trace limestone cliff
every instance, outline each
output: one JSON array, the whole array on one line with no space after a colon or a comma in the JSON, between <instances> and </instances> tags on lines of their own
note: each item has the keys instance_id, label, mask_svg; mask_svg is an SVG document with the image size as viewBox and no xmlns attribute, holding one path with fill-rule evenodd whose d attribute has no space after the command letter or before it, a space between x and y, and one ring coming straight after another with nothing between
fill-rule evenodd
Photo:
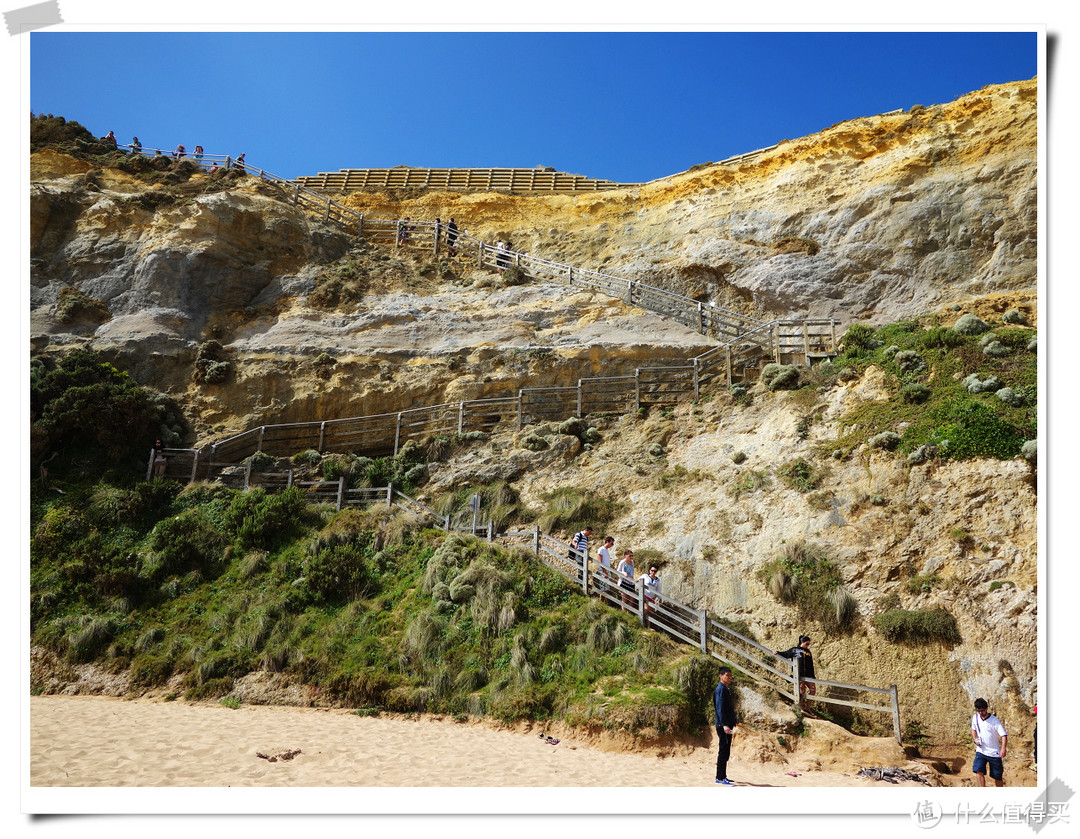
<instances>
[{"instance_id":1,"label":"limestone cliff","mask_svg":"<svg viewBox=\"0 0 1080 839\"><path fill-rule=\"evenodd\" d=\"M611 299L543 283L509 287L464 259L449 261L359 243L290 204L281 189L248 176L220 184L191 169L155 185L121 171L42 151L31 165L31 337L34 353L47 354L86 344L107 353L141 382L173 395L188 408L200 442L262 423L325 419L512 393L523 385L571 384L584 375L617 375L667 358L688 359L711 342L666 319ZM622 541L663 553L665 587L679 599L745 620L767 645L788 647L803 627L767 594L754 572L787 541L806 539L827 543L860 607L861 625L851 636L829 637L811 627L823 676L868 685L900 684L903 715L940 740L962 742L972 697L982 694L999 705L1022 741L1030 732L1035 673L1036 501L1029 467L1021 461L907 464L876 451L832 465L826 481L827 509L816 508L795 491L778 488L732 497L733 452L746 453L748 467L767 472L837 435L837 418L880 386L872 374L831 391L806 439L792 433L798 413L784 394L757 393L749 409L719 395L706 406L678 408L669 424L630 418L601 420L602 444L529 460L530 469L507 475L509 441L490 443L431 472L430 494L451 483L511 476L528 500L567 480L564 457L577 455L573 473L579 486L628 502L611 531ZM831 317L879 322L936 310L951 318L962 308L984 314L1018 308L1036 324L1036 79L986 88L946 104L844 122L732 166L707 164L636 188L580 196L426 193L413 196L358 192L341 200L372 217L455 218L461 228L488 240L507 238L517 250L650 283L757 315ZM879 600L894 593L907 608L946 603L959 622L961 644L910 648L889 644L869 625ZM198 347L210 339L220 342L234 372L220 384L195 383L190 374ZM676 466L705 476L673 485L659 478ZM911 578L937 576L935 585L908 590ZM659 435L666 442L663 460L648 451ZM64 309L73 294L87 305Z\"/></svg>"}]
</instances>

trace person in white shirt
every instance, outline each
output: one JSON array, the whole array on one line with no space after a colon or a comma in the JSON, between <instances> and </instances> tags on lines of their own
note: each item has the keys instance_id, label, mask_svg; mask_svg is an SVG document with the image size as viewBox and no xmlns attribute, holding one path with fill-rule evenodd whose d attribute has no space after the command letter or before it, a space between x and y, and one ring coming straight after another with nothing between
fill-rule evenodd
<instances>
[{"instance_id":1,"label":"person in white shirt","mask_svg":"<svg viewBox=\"0 0 1080 839\"><path fill-rule=\"evenodd\" d=\"M650 628L650 619L655 603L661 599L661 584L658 574L658 569L656 565L651 565L647 573L642 575L639 579L643 584L642 590L644 601L644 624L645 628Z\"/></svg>"},{"instance_id":2,"label":"person in white shirt","mask_svg":"<svg viewBox=\"0 0 1080 839\"><path fill-rule=\"evenodd\" d=\"M980 787L985 787L986 774L987 768L997 787L1004 787L1003 774L1003 761L1006 756L1007 746L1007 737L1006 730L996 716L989 714L987 701L981 697L974 701L975 712L971 720L972 737L976 750L972 769Z\"/></svg>"},{"instance_id":3,"label":"person in white shirt","mask_svg":"<svg viewBox=\"0 0 1080 839\"><path fill-rule=\"evenodd\" d=\"M606 580L613 580L614 578L611 570L613 566L612 562L611 551L614 545L614 541L613 537L607 536L604 540L603 546L598 549L597 553L601 577ZM606 586L602 586L602 589L606 590Z\"/></svg>"}]
</instances>

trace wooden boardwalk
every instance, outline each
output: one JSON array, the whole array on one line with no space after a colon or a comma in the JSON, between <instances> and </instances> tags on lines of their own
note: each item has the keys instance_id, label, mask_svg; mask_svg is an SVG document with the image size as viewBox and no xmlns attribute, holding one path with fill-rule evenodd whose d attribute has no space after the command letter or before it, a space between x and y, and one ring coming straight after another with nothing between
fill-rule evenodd
<instances>
[{"instance_id":1,"label":"wooden boardwalk","mask_svg":"<svg viewBox=\"0 0 1080 839\"><path fill-rule=\"evenodd\" d=\"M399 166L391 168L343 169L336 172L322 172L312 176L300 176L294 180L304 187L322 192L347 193L365 190L426 189L459 192L494 191L514 193L540 193L573 194L641 186L637 183L622 183L558 171L550 167L522 168L457 168L445 169Z\"/></svg>"}]
</instances>

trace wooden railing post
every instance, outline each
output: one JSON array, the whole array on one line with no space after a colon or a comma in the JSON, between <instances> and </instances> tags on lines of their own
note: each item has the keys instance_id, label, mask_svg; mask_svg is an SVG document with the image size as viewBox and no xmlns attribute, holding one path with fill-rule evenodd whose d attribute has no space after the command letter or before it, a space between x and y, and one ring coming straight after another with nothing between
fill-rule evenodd
<instances>
[{"instance_id":1,"label":"wooden railing post","mask_svg":"<svg viewBox=\"0 0 1080 839\"><path fill-rule=\"evenodd\" d=\"M364 221L364 214L360 214L358 221L358 237L363 237Z\"/></svg>"},{"instance_id":2,"label":"wooden railing post","mask_svg":"<svg viewBox=\"0 0 1080 839\"><path fill-rule=\"evenodd\" d=\"M484 243L478 240L478 267L481 268L483 267L483 257Z\"/></svg>"},{"instance_id":3,"label":"wooden railing post","mask_svg":"<svg viewBox=\"0 0 1080 839\"><path fill-rule=\"evenodd\" d=\"M726 348L726 367L727 383L729 387L733 384L733 375L731 351L730 343Z\"/></svg>"},{"instance_id":4,"label":"wooden railing post","mask_svg":"<svg viewBox=\"0 0 1080 839\"><path fill-rule=\"evenodd\" d=\"M539 525L534 525L533 543L534 552L539 558L540 554L540 529Z\"/></svg>"},{"instance_id":5,"label":"wooden railing post","mask_svg":"<svg viewBox=\"0 0 1080 839\"><path fill-rule=\"evenodd\" d=\"M577 409L576 416L580 419L583 415L582 411L583 409L583 389L582 380L579 379L577 385Z\"/></svg>"},{"instance_id":6,"label":"wooden railing post","mask_svg":"<svg viewBox=\"0 0 1080 839\"><path fill-rule=\"evenodd\" d=\"M697 402L699 398L699 367L698 358L692 358L693 374L694 396L694 401Z\"/></svg>"},{"instance_id":7,"label":"wooden railing post","mask_svg":"<svg viewBox=\"0 0 1080 839\"><path fill-rule=\"evenodd\" d=\"M337 500L336 508L338 512L341 510L343 506L345 485L345 476L343 475L339 477L338 485Z\"/></svg>"},{"instance_id":8,"label":"wooden railing post","mask_svg":"<svg viewBox=\"0 0 1080 839\"><path fill-rule=\"evenodd\" d=\"M263 441L264 437L265 430L265 426L260 426L258 439L257 450L258 452L262 452Z\"/></svg>"},{"instance_id":9,"label":"wooden railing post","mask_svg":"<svg viewBox=\"0 0 1080 839\"><path fill-rule=\"evenodd\" d=\"M523 426L523 390L519 389L517 403L517 430L520 431Z\"/></svg>"},{"instance_id":10,"label":"wooden railing post","mask_svg":"<svg viewBox=\"0 0 1080 839\"><path fill-rule=\"evenodd\" d=\"M249 489L250 484L250 480L252 469L252 460L250 456L247 461L245 472L244 488L245 490Z\"/></svg>"},{"instance_id":11,"label":"wooden railing post","mask_svg":"<svg viewBox=\"0 0 1080 839\"><path fill-rule=\"evenodd\" d=\"M398 453L400 440L401 422L402 415L399 411L396 418L395 436L394 453L395 457Z\"/></svg>"},{"instance_id":12,"label":"wooden railing post","mask_svg":"<svg viewBox=\"0 0 1080 839\"><path fill-rule=\"evenodd\" d=\"M319 440L318 445L318 450L320 453L324 450L325 440L325 433L326 421L322 421L320 424Z\"/></svg>"},{"instance_id":13,"label":"wooden railing post","mask_svg":"<svg viewBox=\"0 0 1080 839\"><path fill-rule=\"evenodd\" d=\"M707 654L708 650L708 629L707 608L702 608L700 616L700 646L701 652Z\"/></svg>"},{"instance_id":14,"label":"wooden railing post","mask_svg":"<svg viewBox=\"0 0 1080 839\"><path fill-rule=\"evenodd\" d=\"M792 672L792 679L794 691L794 701L795 707L801 709L800 683L799 674L799 658L795 658L791 660Z\"/></svg>"},{"instance_id":15,"label":"wooden railing post","mask_svg":"<svg viewBox=\"0 0 1080 839\"><path fill-rule=\"evenodd\" d=\"M287 488L291 488L293 484L294 476L294 470L289 468L287 475Z\"/></svg>"},{"instance_id":16,"label":"wooden railing post","mask_svg":"<svg viewBox=\"0 0 1080 839\"><path fill-rule=\"evenodd\" d=\"M640 368L635 369L635 412L642 410L641 409L641 397Z\"/></svg>"},{"instance_id":17,"label":"wooden railing post","mask_svg":"<svg viewBox=\"0 0 1080 839\"><path fill-rule=\"evenodd\" d=\"M388 509L392 508L393 502L393 487L392 483L387 486L387 505Z\"/></svg>"},{"instance_id":18,"label":"wooden railing post","mask_svg":"<svg viewBox=\"0 0 1080 839\"><path fill-rule=\"evenodd\" d=\"M898 744L902 744L898 697L898 690L896 684L890 684L890 693L894 734L897 740Z\"/></svg>"},{"instance_id":19,"label":"wooden railing post","mask_svg":"<svg viewBox=\"0 0 1080 839\"><path fill-rule=\"evenodd\" d=\"M459 403L458 420L458 435L464 433L464 424L465 404L464 400Z\"/></svg>"},{"instance_id":20,"label":"wooden railing post","mask_svg":"<svg viewBox=\"0 0 1080 839\"><path fill-rule=\"evenodd\" d=\"M637 616L641 626L645 626L644 593L644 584L641 578L635 581L635 589L637 593Z\"/></svg>"},{"instance_id":21,"label":"wooden railing post","mask_svg":"<svg viewBox=\"0 0 1080 839\"><path fill-rule=\"evenodd\" d=\"M196 448L193 459L190 482L194 483L197 479L197 470L199 458L200 451Z\"/></svg>"},{"instance_id":22,"label":"wooden railing post","mask_svg":"<svg viewBox=\"0 0 1080 839\"><path fill-rule=\"evenodd\" d=\"M328 197L326 204L325 213L324 219L329 222L331 205L331 201Z\"/></svg>"}]
</instances>

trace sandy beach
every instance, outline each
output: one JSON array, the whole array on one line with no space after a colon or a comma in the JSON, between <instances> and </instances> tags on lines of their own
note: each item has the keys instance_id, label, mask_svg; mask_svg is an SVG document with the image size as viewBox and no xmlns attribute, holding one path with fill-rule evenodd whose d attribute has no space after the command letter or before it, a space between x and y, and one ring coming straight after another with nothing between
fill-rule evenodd
<instances>
[{"instance_id":1,"label":"sandy beach","mask_svg":"<svg viewBox=\"0 0 1080 839\"><path fill-rule=\"evenodd\" d=\"M96 696L38 696L30 698L30 786L52 787L712 787L716 758L711 740L700 747L674 747L663 750L635 750L619 742L585 742L581 736L531 725L501 730L487 724L426 717L361 717L346 710L246 705L234 710L219 705L145 699L127 700ZM740 785L754 787L892 787L845 771L774 759L761 760L764 737L750 732L736 738L729 773ZM556 746L539 737L542 732L560 739Z\"/></svg>"}]
</instances>

